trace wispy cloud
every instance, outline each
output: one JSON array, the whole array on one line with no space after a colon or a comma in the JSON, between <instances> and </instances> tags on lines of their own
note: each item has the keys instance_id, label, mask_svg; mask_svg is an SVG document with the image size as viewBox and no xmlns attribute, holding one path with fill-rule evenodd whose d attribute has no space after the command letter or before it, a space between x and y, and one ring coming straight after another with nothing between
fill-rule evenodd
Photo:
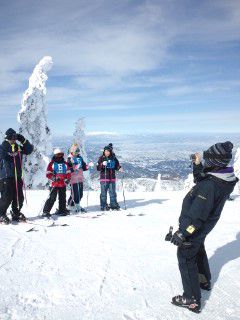
<instances>
[{"instance_id":1,"label":"wispy cloud","mask_svg":"<svg viewBox=\"0 0 240 320\"><path fill-rule=\"evenodd\" d=\"M13 116L20 104L23 91L27 88L28 78L39 59L46 55L51 55L55 63L50 75L47 100L53 115L56 109L99 111L99 118L102 110L117 111L136 110L137 116L150 106L156 106L153 122L163 106L184 104L184 99L195 101L204 95L215 93L237 91L240 83L233 74L229 74L229 79L225 79L225 69L222 61L215 67L216 59L222 59L222 49L228 51L240 38L240 7L238 2L233 0L205 1L200 2L146 0L132 1L124 0L118 1L106 0L92 1L78 0L46 1L34 2L27 0L6 2L1 5L0 16L0 113ZM219 81L219 73L226 82ZM225 61L227 66L233 61ZM61 85L57 82L63 77ZM239 64L234 72L239 71Z\"/></svg>"}]
</instances>

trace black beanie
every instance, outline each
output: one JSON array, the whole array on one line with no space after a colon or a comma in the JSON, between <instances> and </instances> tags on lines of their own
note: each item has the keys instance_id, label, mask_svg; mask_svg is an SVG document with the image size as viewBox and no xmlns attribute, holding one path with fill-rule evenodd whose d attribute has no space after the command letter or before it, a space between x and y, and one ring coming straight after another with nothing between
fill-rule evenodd
<instances>
[{"instance_id":1,"label":"black beanie","mask_svg":"<svg viewBox=\"0 0 240 320\"><path fill-rule=\"evenodd\" d=\"M107 150L110 152L114 151L113 150L113 146L112 143L108 143L110 144L104 147L104 151Z\"/></svg>"},{"instance_id":2,"label":"black beanie","mask_svg":"<svg viewBox=\"0 0 240 320\"><path fill-rule=\"evenodd\" d=\"M232 154L233 144L229 141L222 143L218 143L210 147L208 150L204 151L203 156L204 161L205 159L205 167L226 167L230 162L232 158Z\"/></svg>"},{"instance_id":3,"label":"black beanie","mask_svg":"<svg viewBox=\"0 0 240 320\"><path fill-rule=\"evenodd\" d=\"M15 130L11 128L10 128L6 131L5 135L6 139L10 140L15 139L17 138L17 134Z\"/></svg>"}]
</instances>

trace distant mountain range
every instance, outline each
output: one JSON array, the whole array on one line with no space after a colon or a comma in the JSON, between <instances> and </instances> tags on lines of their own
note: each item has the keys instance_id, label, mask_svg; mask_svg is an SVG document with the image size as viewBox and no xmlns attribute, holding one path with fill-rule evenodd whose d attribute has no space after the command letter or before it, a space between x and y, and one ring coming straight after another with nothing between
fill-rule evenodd
<instances>
[{"instance_id":1,"label":"distant mountain range","mask_svg":"<svg viewBox=\"0 0 240 320\"><path fill-rule=\"evenodd\" d=\"M164 180L182 180L186 179L191 170L190 154L203 151L216 142L221 142L229 140L233 142L235 147L234 152L236 152L236 148L240 146L240 133L234 134L195 134L149 134L127 135L112 135L102 134L86 136L86 147L88 159L96 163L105 145L113 143L114 150L125 171L125 176L130 179L143 178L157 179L159 172ZM53 140L53 146L63 147L66 153L72 142L72 137L55 137ZM98 175L96 171L93 175L96 179Z\"/></svg>"}]
</instances>

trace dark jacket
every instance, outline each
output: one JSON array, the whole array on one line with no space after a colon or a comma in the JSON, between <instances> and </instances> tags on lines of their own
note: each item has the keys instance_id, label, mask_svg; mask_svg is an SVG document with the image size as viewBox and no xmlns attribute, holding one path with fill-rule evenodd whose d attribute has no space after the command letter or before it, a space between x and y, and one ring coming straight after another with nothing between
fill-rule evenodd
<instances>
[{"instance_id":1,"label":"dark jacket","mask_svg":"<svg viewBox=\"0 0 240 320\"><path fill-rule=\"evenodd\" d=\"M116 180L116 176L115 171L120 169L121 167L118 160L115 155L116 154L111 154L108 158L103 155L99 158L97 165L97 170L100 171L100 182L115 182ZM103 164L104 161L107 161L107 165L106 168Z\"/></svg>"},{"instance_id":2,"label":"dark jacket","mask_svg":"<svg viewBox=\"0 0 240 320\"><path fill-rule=\"evenodd\" d=\"M185 197L183 201L181 214L179 220L179 228L184 235L192 240L203 240L206 236L214 227L219 219L225 203L229 196L232 192L238 180L237 178L233 181L229 182L214 176L209 173L204 173L202 165L194 166L193 171L196 184Z\"/></svg>"},{"instance_id":3,"label":"dark jacket","mask_svg":"<svg viewBox=\"0 0 240 320\"><path fill-rule=\"evenodd\" d=\"M0 179L8 178L12 178L15 177L15 168L14 159L15 159L17 175L19 177L23 176L22 175L22 156L31 154L34 148L32 144L30 144L28 140L25 140L24 144L20 145L16 143L14 145L14 151L12 150L12 146L9 142L8 140L4 140L2 144L0 146Z\"/></svg>"}]
</instances>

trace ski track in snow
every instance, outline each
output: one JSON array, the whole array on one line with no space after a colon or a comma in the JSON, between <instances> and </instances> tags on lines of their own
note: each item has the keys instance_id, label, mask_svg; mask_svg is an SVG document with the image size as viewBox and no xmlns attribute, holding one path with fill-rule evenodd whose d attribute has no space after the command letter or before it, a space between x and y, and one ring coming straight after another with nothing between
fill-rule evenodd
<instances>
[{"instance_id":1,"label":"ski track in snow","mask_svg":"<svg viewBox=\"0 0 240 320\"><path fill-rule=\"evenodd\" d=\"M187 310L176 307L170 304L172 296L182 293L180 276L178 270L175 247L163 240L170 224L177 226L177 220L181 207L181 202L185 192L162 192L159 196L155 193L127 193L126 197L129 203L139 203L143 205L116 212L108 212L96 219L90 217L98 215L98 193L94 192L90 193L89 200L91 211L86 215L89 219L79 219L79 215L55 218L56 224L68 223L68 227L59 226L47 228L53 222L36 217L43 199L47 197L47 191L28 191L29 206L23 208L32 223L22 223L17 225L1 226L0 290L1 294L0 307L0 320L118 320L188 320L193 319L240 320L240 306L238 297L240 290L240 254L237 249L240 245L240 234L239 197L233 202L227 202L222 218L212 233L207 239L206 245L213 275L213 289L210 293L202 292L203 310L201 314L195 315ZM34 226L39 232L25 232Z\"/></svg>"}]
</instances>

